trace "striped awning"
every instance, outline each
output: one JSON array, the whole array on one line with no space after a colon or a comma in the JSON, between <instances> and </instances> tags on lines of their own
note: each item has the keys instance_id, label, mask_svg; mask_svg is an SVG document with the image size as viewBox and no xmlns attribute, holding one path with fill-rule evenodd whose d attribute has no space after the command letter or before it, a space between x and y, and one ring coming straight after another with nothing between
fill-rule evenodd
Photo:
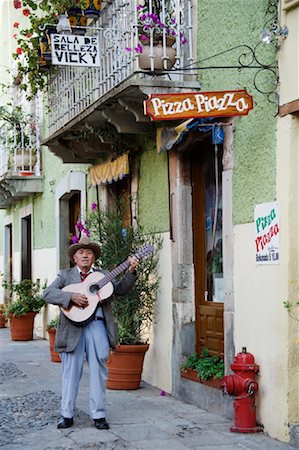
<instances>
[{"instance_id":1,"label":"striped awning","mask_svg":"<svg viewBox=\"0 0 299 450\"><path fill-rule=\"evenodd\" d=\"M98 165L92 167L89 172L91 183L94 186L101 184L110 184L117 181L122 179L125 176L129 174L129 162L128 153L125 153L113 161L108 162Z\"/></svg>"}]
</instances>

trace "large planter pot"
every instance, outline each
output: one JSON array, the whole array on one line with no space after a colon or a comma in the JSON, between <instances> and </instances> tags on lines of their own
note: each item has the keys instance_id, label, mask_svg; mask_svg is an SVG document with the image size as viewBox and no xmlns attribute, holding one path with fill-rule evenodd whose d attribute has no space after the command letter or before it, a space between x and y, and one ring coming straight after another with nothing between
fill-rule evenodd
<instances>
[{"instance_id":1,"label":"large planter pot","mask_svg":"<svg viewBox=\"0 0 299 450\"><path fill-rule=\"evenodd\" d=\"M170 46L165 47L166 51L165 53L167 58L168 59L164 59L164 50L162 44L163 43L153 44L152 48L150 45L143 45L143 50L141 54L140 52L139 59L139 65L140 69L145 70L152 70L151 64L152 60L154 63L153 70L170 70L173 66L175 62L176 54L176 49ZM150 57L154 54L154 58Z\"/></svg>"},{"instance_id":2,"label":"large planter pot","mask_svg":"<svg viewBox=\"0 0 299 450\"><path fill-rule=\"evenodd\" d=\"M112 353L107 363L108 373L107 389L124 390L131 390L138 389L140 385L144 359L145 354L149 347L149 344L143 345L120 345L116 347L115 352Z\"/></svg>"},{"instance_id":3,"label":"large planter pot","mask_svg":"<svg viewBox=\"0 0 299 450\"><path fill-rule=\"evenodd\" d=\"M34 318L36 314L35 312L30 312L25 315L18 317L10 316L10 329L11 339L14 341L27 341L33 339L33 332Z\"/></svg>"},{"instance_id":4,"label":"large planter pot","mask_svg":"<svg viewBox=\"0 0 299 450\"><path fill-rule=\"evenodd\" d=\"M6 319L5 315L1 312L0 313L0 328L5 328L6 326Z\"/></svg>"},{"instance_id":5,"label":"large planter pot","mask_svg":"<svg viewBox=\"0 0 299 450\"><path fill-rule=\"evenodd\" d=\"M53 362L61 362L61 359L59 353L55 351L55 342L56 332L56 328L49 328L48 330L49 336L50 354L52 363Z\"/></svg>"},{"instance_id":6,"label":"large planter pot","mask_svg":"<svg viewBox=\"0 0 299 450\"><path fill-rule=\"evenodd\" d=\"M36 153L35 149L31 151L31 160L30 157L30 153L29 151L25 149L22 154L22 150L17 150L15 157L15 161L16 167L18 171L29 171L31 172L35 165L37 160Z\"/></svg>"}]
</instances>

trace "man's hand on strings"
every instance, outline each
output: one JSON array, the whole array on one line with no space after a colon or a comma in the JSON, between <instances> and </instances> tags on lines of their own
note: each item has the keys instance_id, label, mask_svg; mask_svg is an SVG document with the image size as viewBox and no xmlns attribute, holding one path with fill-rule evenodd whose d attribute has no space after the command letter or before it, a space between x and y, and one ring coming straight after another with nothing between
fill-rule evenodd
<instances>
[{"instance_id":1,"label":"man's hand on strings","mask_svg":"<svg viewBox=\"0 0 299 450\"><path fill-rule=\"evenodd\" d=\"M131 273L135 272L139 263L138 259L134 256L129 256L128 258L129 266L128 271Z\"/></svg>"}]
</instances>

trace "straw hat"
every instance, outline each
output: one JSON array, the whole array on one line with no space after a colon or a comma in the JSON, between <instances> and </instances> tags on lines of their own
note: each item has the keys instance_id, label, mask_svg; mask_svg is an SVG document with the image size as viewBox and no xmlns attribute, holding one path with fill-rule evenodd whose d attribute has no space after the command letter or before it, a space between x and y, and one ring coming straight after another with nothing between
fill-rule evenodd
<instances>
[{"instance_id":1,"label":"straw hat","mask_svg":"<svg viewBox=\"0 0 299 450\"><path fill-rule=\"evenodd\" d=\"M101 253L101 250L99 245L91 242L89 237L83 235L80 239L78 243L74 244L72 244L69 248L69 253L70 259L73 259L74 254L81 248L86 249L90 249L94 252L95 256L95 259L98 259Z\"/></svg>"}]
</instances>

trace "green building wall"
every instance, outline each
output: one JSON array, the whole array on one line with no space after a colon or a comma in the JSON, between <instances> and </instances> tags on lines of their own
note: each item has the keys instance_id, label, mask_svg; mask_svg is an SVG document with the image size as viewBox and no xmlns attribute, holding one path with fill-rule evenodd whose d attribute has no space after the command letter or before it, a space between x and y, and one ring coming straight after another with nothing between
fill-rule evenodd
<instances>
[{"instance_id":1,"label":"green building wall","mask_svg":"<svg viewBox=\"0 0 299 450\"><path fill-rule=\"evenodd\" d=\"M43 193L32 197L28 197L22 201L19 202L11 208L6 211L1 211L1 222L3 228L5 216L11 215L13 218L13 241L14 251L19 251L20 247L19 239L20 235L19 225L20 223L20 210L31 203L33 211L32 217L33 223L33 249L51 248L56 246L56 229L55 206L55 191L57 183L70 171L81 171L87 173L89 165L83 164L63 164L61 160L52 153L45 147L43 147L42 156ZM1 234L1 254L3 254L3 237Z\"/></svg>"},{"instance_id":2,"label":"green building wall","mask_svg":"<svg viewBox=\"0 0 299 450\"><path fill-rule=\"evenodd\" d=\"M235 68L229 69L198 70L198 77L201 83L202 91L217 90L228 90L245 89L253 96L254 108L248 115L235 120L234 133L233 205L233 219L235 224L251 222L253 218L255 204L273 201L276 195L276 107L274 95L269 98L275 102L270 104L267 96L260 93L254 88L254 79L257 69L248 68L239 70ZM210 66L237 66L239 62L239 57L243 54L241 61L244 65L249 64L253 55L245 45L255 49L258 60L265 64L275 61L275 52L272 45L266 46L260 42L259 34L266 22L273 18L273 14L267 13L268 0L263 0L200 0L198 4L198 18L199 22L197 45L199 62L195 65L202 68ZM268 71L261 71L257 76L256 81L259 89L267 92L271 91L275 84L275 76ZM222 52L226 53L210 59L205 59ZM237 46L241 46L234 50L225 52ZM258 65L255 60L252 65Z\"/></svg>"},{"instance_id":3,"label":"green building wall","mask_svg":"<svg viewBox=\"0 0 299 450\"><path fill-rule=\"evenodd\" d=\"M168 194L168 169L167 154L158 154L154 142L147 142L145 150L141 153L140 162L140 174L138 191L139 221L146 231L165 232L169 230L169 217Z\"/></svg>"}]
</instances>

